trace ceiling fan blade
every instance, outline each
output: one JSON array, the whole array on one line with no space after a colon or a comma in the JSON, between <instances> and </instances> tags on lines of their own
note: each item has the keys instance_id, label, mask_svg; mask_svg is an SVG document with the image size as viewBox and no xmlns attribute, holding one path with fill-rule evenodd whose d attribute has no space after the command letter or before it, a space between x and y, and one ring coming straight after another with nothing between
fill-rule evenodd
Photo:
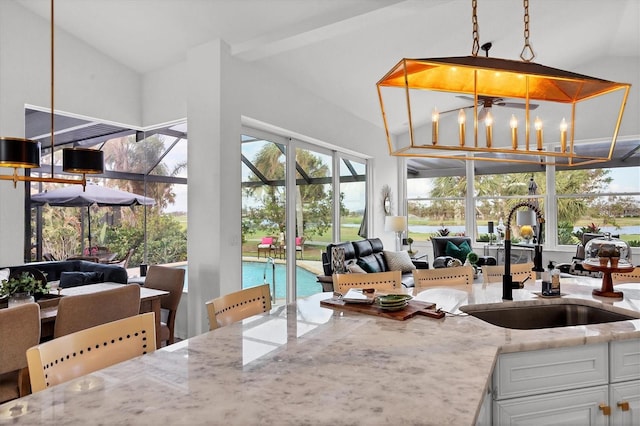
<instances>
[{"instance_id":1,"label":"ceiling fan blade","mask_svg":"<svg viewBox=\"0 0 640 426\"><path fill-rule=\"evenodd\" d=\"M502 102L498 103L493 104L495 105L502 106L510 108L522 109L526 109L526 104L524 103L508 102ZM536 104L529 104L529 109L531 110L535 109L540 105Z\"/></svg>"},{"instance_id":2,"label":"ceiling fan blade","mask_svg":"<svg viewBox=\"0 0 640 426\"><path fill-rule=\"evenodd\" d=\"M473 105L468 105L470 106L466 106L458 108L448 110L440 112L439 111L439 115L441 115L449 113L458 111L461 109L467 109L472 108L475 106Z\"/></svg>"}]
</instances>

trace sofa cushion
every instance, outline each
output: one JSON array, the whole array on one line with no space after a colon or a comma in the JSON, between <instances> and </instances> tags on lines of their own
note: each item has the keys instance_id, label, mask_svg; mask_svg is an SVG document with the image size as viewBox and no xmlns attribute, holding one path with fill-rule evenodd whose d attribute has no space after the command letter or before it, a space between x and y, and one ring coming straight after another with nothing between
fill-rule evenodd
<instances>
[{"instance_id":1,"label":"sofa cushion","mask_svg":"<svg viewBox=\"0 0 640 426\"><path fill-rule=\"evenodd\" d=\"M64 288L79 286L83 285L99 283L104 281L104 273L95 271L89 272L81 272L61 272L59 287Z\"/></svg>"},{"instance_id":2,"label":"sofa cushion","mask_svg":"<svg viewBox=\"0 0 640 426\"><path fill-rule=\"evenodd\" d=\"M368 273L384 272L378 260L373 254L366 256L362 257L357 260L357 265L359 266Z\"/></svg>"},{"instance_id":3,"label":"sofa cushion","mask_svg":"<svg viewBox=\"0 0 640 426\"><path fill-rule=\"evenodd\" d=\"M350 273L367 273L367 271L366 271L358 265L356 264L358 263L349 264L347 268Z\"/></svg>"},{"instance_id":4,"label":"sofa cushion","mask_svg":"<svg viewBox=\"0 0 640 426\"><path fill-rule=\"evenodd\" d=\"M354 249L354 253L356 258L361 258L365 257L374 253L370 240L361 240L352 242Z\"/></svg>"},{"instance_id":5,"label":"sofa cushion","mask_svg":"<svg viewBox=\"0 0 640 426\"><path fill-rule=\"evenodd\" d=\"M453 257L459 260L464 263L468 254L468 253L472 251L468 243L464 241L459 245L454 244L450 241L447 241L445 252L446 255Z\"/></svg>"},{"instance_id":6,"label":"sofa cushion","mask_svg":"<svg viewBox=\"0 0 640 426\"><path fill-rule=\"evenodd\" d=\"M397 252L391 251L383 251L387 267L389 271L393 271L398 270L402 272L410 272L417 268L412 262L408 252L404 251Z\"/></svg>"}]
</instances>

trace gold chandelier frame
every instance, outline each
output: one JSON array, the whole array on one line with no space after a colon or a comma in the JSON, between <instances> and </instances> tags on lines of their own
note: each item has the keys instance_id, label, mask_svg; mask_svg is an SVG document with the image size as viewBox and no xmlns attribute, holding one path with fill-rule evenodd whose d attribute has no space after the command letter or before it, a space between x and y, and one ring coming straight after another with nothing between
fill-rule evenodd
<instances>
[{"instance_id":1,"label":"gold chandelier frame","mask_svg":"<svg viewBox=\"0 0 640 426\"><path fill-rule=\"evenodd\" d=\"M536 56L529 42L528 0L524 0L525 12L525 45L520 56L522 61L488 57L488 47L486 57L478 56L479 36L477 21L477 0L473 0L473 42L472 56L417 59L403 58L376 83L390 155L397 156L544 164L571 166L605 162L611 160L631 85L626 83L618 83L545 66L530 61ZM621 101L614 114L615 121L607 155L595 155L586 151L581 153L577 152L576 127L577 105L611 93ZM524 142L518 145L517 129L511 124L511 144L493 145L493 126L488 122L484 143L478 133L481 129L480 110L483 99L521 100L524 111ZM467 140L463 118L465 108L461 108L458 136L441 138L436 104L417 103L432 92L440 94L457 94L473 100L473 124L471 141ZM531 111L538 106L531 101L570 106L570 115L566 121L562 121L558 136L559 148L547 151L543 144L542 129L537 121L532 118ZM389 120L385 93L404 99L395 106L406 110L406 126L401 134L393 133ZM419 123L426 125L423 112L428 109L435 110L431 122L431 133L422 128L424 136L416 136Z\"/></svg>"}]
</instances>

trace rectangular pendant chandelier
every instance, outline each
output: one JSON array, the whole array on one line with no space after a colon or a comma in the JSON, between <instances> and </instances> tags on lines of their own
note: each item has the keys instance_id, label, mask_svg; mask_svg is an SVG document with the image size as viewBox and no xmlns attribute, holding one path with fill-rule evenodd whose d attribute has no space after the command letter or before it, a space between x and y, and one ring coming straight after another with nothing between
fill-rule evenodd
<instances>
[{"instance_id":1,"label":"rectangular pendant chandelier","mask_svg":"<svg viewBox=\"0 0 640 426\"><path fill-rule=\"evenodd\" d=\"M376 83L390 154L394 156L419 157L543 164L571 166L605 162L611 160L631 84L613 82L541 65L533 62L474 56L421 59L403 59ZM605 141L609 144L608 155L595 155L589 144Z\"/></svg>"}]
</instances>

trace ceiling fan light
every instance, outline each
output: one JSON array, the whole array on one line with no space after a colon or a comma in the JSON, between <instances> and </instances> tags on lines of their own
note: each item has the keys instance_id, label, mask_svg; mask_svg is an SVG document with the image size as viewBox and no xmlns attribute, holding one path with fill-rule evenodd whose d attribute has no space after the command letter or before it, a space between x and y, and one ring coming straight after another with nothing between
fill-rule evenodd
<instances>
[{"instance_id":1,"label":"ceiling fan light","mask_svg":"<svg viewBox=\"0 0 640 426\"><path fill-rule=\"evenodd\" d=\"M23 168L36 168L40 166L41 146L40 142L28 139L9 137L0 137L0 167Z\"/></svg>"},{"instance_id":2,"label":"ceiling fan light","mask_svg":"<svg viewBox=\"0 0 640 426\"><path fill-rule=\"evenodd\" d=\"M104 172L104 151L85 148L68 148L63 150L63 171L70 173L96 174L100 174Z\"/></svg>"}]
</instances>

